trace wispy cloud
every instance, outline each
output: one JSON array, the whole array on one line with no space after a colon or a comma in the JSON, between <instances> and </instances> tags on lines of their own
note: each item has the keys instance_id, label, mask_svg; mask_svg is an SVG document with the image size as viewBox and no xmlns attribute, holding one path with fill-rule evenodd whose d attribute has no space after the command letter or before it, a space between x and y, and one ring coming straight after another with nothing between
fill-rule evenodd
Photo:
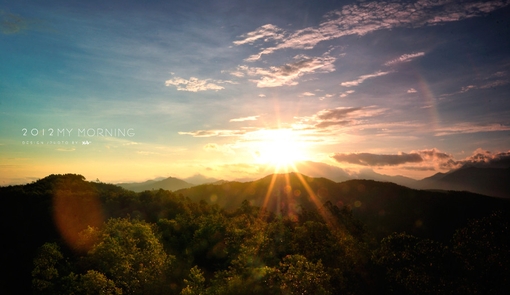
<instances>
[{"instance_id":1,"label":"wispy cloud","mask_svg":"<svg viewBox=\"0 0 510 295\"><path fill-rule=\"evenodd\" d=\"M209 79L201 80L195 77L191 77L187 80L179 77L174 78L166 81L165 84L167 86L176 86L177 90L182 91L198 92L199 91L214 90L216 91L224 89L224 87L216 84L229 83L235 83L231 81L226 81Z\"/></svg>"},{"instance_id":2,"label":"wispy cloud","mask_svg":"<svg viewBox=\"0 0 510 295\"><path fill-rule=\"evenodd\" d=\"M347 91L346 91L340 94L341 99L342 98L346 97L351 94L355 92L354 90L349 90Z\"/></svg>"},{"instance_id":3,"label":"wispy cloud","mask_svg":"<svg viewBox=\"0 0 510 295\"><path fill-rule=\"evenodd\" d=\"M470 123L459 123L451 126L439 128L435 130L436 132L435 136L443 136L457 134L472 133L487 132L508 131L510 130L510 126L502 124L496 123L483 125Z\"/></svg>"},{"instance_id":4,"label":"wispy cloud","mask_svg":"<svg viewBox=\"0 0 510 295\"><path fill-rule=\"evenodd\" d=\"M294 117L298 122L295 126L296 128L307 129L316 129L314 128L322 129L334 126L341 126L354 125L359 123L358 120L362 118L372 117L382 113L386 110L371 106L366 107L340 107L333 109L324 109L311 116L301 117Z\"/></svg>"},{"instance_id":5,"label":"wispy cloud","mask_svg":"<svg viewBox=\"0 0 510 295\"><path fill-rule=\"evenodd\" d=\"M246 133L248 131L244 130L196 130L198 131L184 132L178 132L178 134L183 135L190 135L194 137L209 137L218 136L223 137L240 136Z\"/></svg>"},{"instance_id":6,"label":"wispy cloud","mask_svg":"<svg viewBox=\"0 0 510 295\"><path fill-rule=\"evenodd\" d=\"M336 58L327 55L320 57L309 57L304 55L300 55L293 58L297 61L277 67L273 66L268 68L242 66L238 66L237 70L233 72L235 76L239 72L250 77L254 77L251 81L257 84L257 87L274 87L288 85L297 85L300 77L306 74L310 74L318 72L322 73L333 72L335 69L334 64Z\"/></svg>"},{"instance_id":7,"label":"wispy cloud","mask_svg":"<svg viewBox=\"0 0 510 295\"><path fill-rule=\"evenodd\" d=\"M323 96L319 97L319 100L322 100L327 99L333 97L333 94L326 94Z\"/></svg>"},{"instance_id":8,"label":"wispy cloud","mask_svg":"<svg viewBox=\"0 0 510 295\"><path fill-rule=\"evenodd\" d=\"M259 53L250 56L245 60L250 61L258 60L263 54L270 54L278 50L289 48L302 49L312 49L320 42L334 39L349 35L364 35L374 31L399 27L419 27L457 21L483 15L502 7L506 6L510 3L504 0L484 1L447 1L421 0L414 3L406 2L365 2L342 6L342 9L333 11L325 15L325 20L317 27L310 27L292 32L288 32L271 24L267 24L253 31L240 36L240 40L234 41L235 45L251 44L256 41L270 42L274 45L262 49Z\"/></svg>"},{"instance_id":9,"label":"wispy cloud","mask_svg":"<svg viewBox=\"0 0 510 295\"><path fill-rule=\"evenodd\" d=\"M468 92L468 91L480 89L488 89L506 85L510 83L510 79L507 78L507 73L503 71L499 71L491 75L484 79L479 79L474 83L466 86L462 86L460 90L450 93L442 94L441 97L447 97Z\"/></svg>"},{"instance_id":10,"label":"wispy cloud","mask_svg":"<svg viewBox=\"0 0 510 295\"><path fill-rule=\"evenodd\" d=\"M216 152L220 152L226 154L235 154L234 150L231 147L231 145L219 145L215 143L207 143L203 148L204 150L209 152L211 151Z\"/></svg>"},{"instance_id":11,"label":"wispy cloud","mask_svg":"<svg viewBox=\"0 0 510 295\"><path fill-rule=\"evenodd\" d=\"M279 28L276 26L269 24L260 27L256 30L239 36L245 39L232 42L236 45L250 44L260 39L262 39L266 42L270 40L278 40L283 38L285 36L282 34L284 30Z\"/></svg>"},{"instance_id":12,"label":"wispy cloud","mask_svg":"<svg viewBox=\"0 0 510 295\"><path fill-rule=\"evenodd\" d=\"M76 150L75 148L57 148L56 150L60 152L72 152Z\"/></svg>"},{"instance_id":13,"label":"wispy cloud","mask_svg":"<svg viewBox=\"0 0 510 295\"><path fill-rule=\"evenodd\" d=\"M417 90L413 88L411 88L407 90L407 93L417 93Z\"/></svg>"},{"instance_id":14,"label":"wispy cloud","mask_svg":"<svg viewBox=\"0 0 510 295\"><path fill-rule=\"evenodd\" d=\"M254 121L258 119L259 115L255 116L251 116L238 118L228 120L230 121L228 122L237 122L250 121Z\"/></svg>"},{"instance_id":15,"label":"wispy cloud","mask_svg":"<svg viewBox=\"0 0 510 295\"><path fill-rule=\"evenodd\" d=\"M352 81L344 82L343 82L339 85L346 87L350 87L357 86L362 83L366 80L368 79L386 75L392 72L389 71L385 72L379 71L372 74L363 75L358 78L358 79Z\"/></svg>"},{"instance_id":16,"label":"wispy cloud","mask_svg":"<svg viewBox=\"0 0 510 295\"><path fill-rule=\"evenodd\" d=\"M305 92L300 95L304 96L315 96L315 94L310 92Z\"/></svg>"},{"instance_id":17,"label":"wispy cloud","mask_svg":"<svg viewBox=\"0 0 510 295\"><path fill-rule=\"evenodd\" d=\"M388 65L393 65L399 63L405 62L409 62L414 59L418 57L424 56L426 54L423 52L417 52L419 53L405 54L404 54L397 58L387 62L383 65L390 66Z\"/></svg>"}]
</instances>

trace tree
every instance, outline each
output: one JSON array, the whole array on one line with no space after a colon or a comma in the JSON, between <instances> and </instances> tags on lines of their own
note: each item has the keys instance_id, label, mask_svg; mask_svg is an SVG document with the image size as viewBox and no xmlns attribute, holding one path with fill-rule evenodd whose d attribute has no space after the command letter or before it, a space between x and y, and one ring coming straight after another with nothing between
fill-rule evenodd
<instances>
[{"instance_id":1,"label":"tree","mask_svg":"<svg viewBox=\"0 0 510 295\"><path fill-rule=\"evenodd\" d=\"M391 292L397 294L401 293L424 294L446 294L452 289L449 269L449 265L452 260L448 250L441 244L432 240L419 238L403 233L395 233L382 240L380 248L376 252L376 263L384 269Z\"/></svg>"},{"instance_id":2,"label":"tree","mask_svg":"<svg viewBox=\"0 0 510 295\"><path fill-rule=\"evenodd\" d=\"M453 250L461 264L462 271L466 280L458 283L459 286L464 286L461 292L467 294L483 293L486 294L506 294L510 288L510 243L508 239L510 235L510 217L509 213L495 212L487 217L470 221L467 226L457 231L453 238Z\"/></svg>"},{"instance_id":3,"label":"tree","mask_svg":"<svg viewBox=\"0 0 510 295\"><path fill-rule=\"evenodd\" d=\"M164 280L171 262L173 258L168 256L163 250L163 247L153 231L151 225L141 221L126 219L110 219L105 225L104 229L100 230L99 240L88 253L86 259L94 269L98 271L115 282L115 286L121 288L124 294L158 294L164 291Z\"/></svg>"},{"instance_id":4,"label":"tree","mask_svg":"<svg viewBox=\"0 0 510 295\"><path fill-rule=\"evenodd\" d=\"M205 294L206 291L205 286L205 279L203 275L203 272L197 266L192 267L190 270L189 280L187 279L184 280L186 287L182 290L181 295L201 295Z\"/></svg>"},{"instance_id":5,"label":"tree","mask_svg":"<svg viewBox=\"0 0 510 295\"><path fill-rule=\"evenodd\" d=\"M331 287L329 282L330 276L325 271L320 260L316 263L308 261L303 255L289 255L284 258L280 264L277 271L271 275L279 286L282 294L310 294L323 295L330 294Z\"/></svg>"},{"instance_id":6,"label":"tree","mask_svg":"<svg viewBox=\"0 0 510 295\"><path fill-rule=\"evenodd\" d=\"M34 268L32 272L32 284L35 291L40 294L55 294L61 278L61 274L59 270L59 265L64 257L60 250L60 247L55 243L46 243L39 249L38 254L34 260Z\"/></svg>"},{"instance_id":7,"label":"tree","mask_svg":"<svg viewBox=\"0 0 510 295\"><path fill-rule=\"evenodd\" d=\"M122 294L122 289L116 287L114 282L106 277L105 275L97 271L93 270L88 270L86 274L80 276L79 289L79 293L86 295L94 295L98 294L107 295L118 295Z\"/></svg>"}]
</instances>

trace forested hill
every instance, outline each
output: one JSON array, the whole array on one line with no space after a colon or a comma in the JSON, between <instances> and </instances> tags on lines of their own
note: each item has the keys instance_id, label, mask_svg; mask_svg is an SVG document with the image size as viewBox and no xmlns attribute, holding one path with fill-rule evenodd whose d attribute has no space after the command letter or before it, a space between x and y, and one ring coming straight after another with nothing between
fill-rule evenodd
<instances>
[{"instance_id":1,"label":"forested hill","mask_svg":"<svg viewBox=\"0 0 510 295\"><path fill-rule=\"evenodd\" d=\"M338 183L322 178L313 178L294 173L282 175L272 175L253 182L228 182L216 185L204 185L178 191L153 190L136 193L111 184L86 181L82 175L52 175L27 185L0 187L0 224L3 235L1 257L3 273L0 280L1 294L284 294L475 294L503 294L509 287L510 249L508 239L510 225L508 200L461 192L435 192L414 190L390 183L356 180Z\"/></svg>"},{"instance_id":2,"label":"forested hill","mask_svg":"<svg viewBox=\"0 0 510 295\"><path fill-rule=\"evenodd\" d=\"M486 196L468 192L419 190L412 189L387 182L379 182L371 180L353 180L337 183L325 178L314 178L296 173L271 175L252 182L228 182L218 185L206 184L176 191L176 192L194 201L203 200L229 210L233 210L239 207L244 200L248 200L253 206L263 207L272 212L297 213L303 208L308 209L320 207L327 202L340 207L347 206L352 209L353 214L367 225L376 236L381 238L393 232L407 232L415 235L442 240L449 238L455 230L466 223L468 219L483 217L496 210L510 210L510 200Z\"/></svg>"}]
</instances>

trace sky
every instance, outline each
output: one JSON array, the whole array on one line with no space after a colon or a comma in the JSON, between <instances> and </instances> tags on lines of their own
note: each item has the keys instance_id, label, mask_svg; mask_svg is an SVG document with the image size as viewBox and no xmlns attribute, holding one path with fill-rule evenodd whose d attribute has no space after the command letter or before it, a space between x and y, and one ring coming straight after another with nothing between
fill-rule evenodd
<instances>
[{"instance_id":1,"label":"sky","mask_svg":"<svg viewBox=\"0 0 510 295\"><path fill-rule=\"evenodd\" d=\"M417 179L458 168L468 163L497 163L510 157L510 1L458 1L436 0L400 1L333 1L329 0L211 1L12 1L0 0L0 185L31 182L51 174L78 173L89 179L115 183L171 176L183 178L198 174L219 179L233 180L256 179L277 171L299 170L297 162L309 163L302 171L313 175L313 169L333 168L354 176L365 168L385 175L402 175Z\"/></svg>"}]
</instances>

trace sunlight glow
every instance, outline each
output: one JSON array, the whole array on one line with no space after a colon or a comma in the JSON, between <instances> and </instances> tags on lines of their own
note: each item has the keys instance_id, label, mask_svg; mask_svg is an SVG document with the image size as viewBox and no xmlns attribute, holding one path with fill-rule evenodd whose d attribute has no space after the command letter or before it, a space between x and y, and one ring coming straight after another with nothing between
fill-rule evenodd
<instances>
[{"instance_id":1,"label":"sunlight glow","mask_svg":"<svg viewBox=\"0 0 510 295\"><path fill-rule=\"evenodd\" d=\"M254 139L253 145L254 151L254 156L257 162L274 166L276 173L280 170L286 172L293 168L296 162L306 160L306 149L304 141L296 132L290 129L276 129L272 130L261 130Z\"/></svg>"}]
</instances>

